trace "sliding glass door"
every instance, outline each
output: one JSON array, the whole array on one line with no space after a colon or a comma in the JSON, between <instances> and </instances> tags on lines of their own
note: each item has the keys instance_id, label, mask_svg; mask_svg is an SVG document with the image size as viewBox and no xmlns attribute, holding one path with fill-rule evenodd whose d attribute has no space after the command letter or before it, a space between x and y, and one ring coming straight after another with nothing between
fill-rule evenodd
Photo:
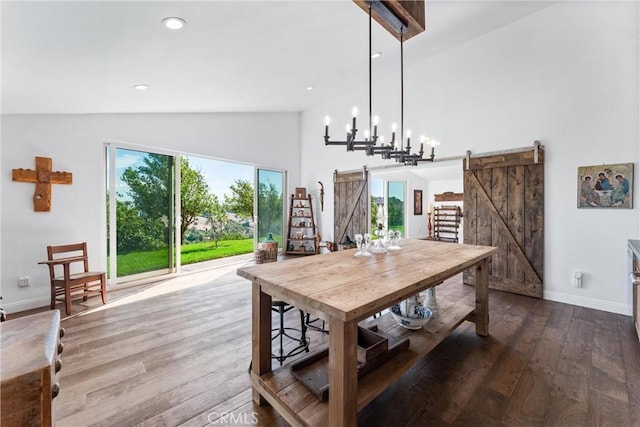
<instances>
[{"instance_id":1,"label":"sliding glass door","mask_svg":"<svg viewBox=\"0 0 640 427\"><path fill-rule=\"evenodd\" d=\"M285 172L263 169L256 169L256 207L257 205L256 216L257 230L255 234L256 238L256 244L263 241L270 232L279 243L279 249L283 247L284 214L285 208L284 200Z\"/></svg>"},{"instance_id":2,"label":"sliding glass door","mask_svg":"<svg viewBox=\"0 0 640 427\"><path fill-rule=\"evenodd\" d=\"M260 169L250 166L189 156L144 151L116 145L106 145L107 167L107 247L110 283L126 282L180 271L182 266L250 252L271 233L282 249L284 228L286 175L283 171Z\"/></svg>"},{"instance_id":3,"label":"sliding glass door","mask_svg":"<svg viewBox=\"0 0 640 427\"><path fill-rule=\"evenodd\" d=\"M107 196L108 216L108 231L107 236L111 269L116 265L117 272L110 271L110 278L129 276L137 278L170 272L174 270L176 258L174 247L175 237L175 156L119 148L107 147L109 159ZM117 253L117 263L110 258L112 253Z\"/></svg>"}]
</instances>

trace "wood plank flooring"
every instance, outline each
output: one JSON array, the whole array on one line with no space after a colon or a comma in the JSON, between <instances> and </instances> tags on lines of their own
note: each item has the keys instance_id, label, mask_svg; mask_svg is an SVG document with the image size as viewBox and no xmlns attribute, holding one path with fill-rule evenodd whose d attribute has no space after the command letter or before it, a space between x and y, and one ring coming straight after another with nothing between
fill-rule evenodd
<instances>
[{"instance_id":1,"label":"wood plank flooring","mask_svg":"<svg viewBox=\"0 0 640 427\"><path fill-rule=\"evenodd\" d=\"M630 317L499 292L490 293L490 337L483 338L474 334L474 325L466 322L410 371L361 411L357 420L361 426L640 426L640 347ZM212 281L203 280L203 284L130 303L108 305L102 309L63 320L65 349L55 416L57 426L169 426L240 425L287 426L286 422L269 407L258 407L252 402L248 369L251 349L250 283L232 272ZM437 287L438 299L466 300L473 305L474 289L461 284L460 275ZM310 331L311 347L316 348L326 340L326 334ZM295 310L286 315L289 323L299 323L299 314ZM193 280L206 278L206 273L198 273Z\"/></svg>"}]
</instances>

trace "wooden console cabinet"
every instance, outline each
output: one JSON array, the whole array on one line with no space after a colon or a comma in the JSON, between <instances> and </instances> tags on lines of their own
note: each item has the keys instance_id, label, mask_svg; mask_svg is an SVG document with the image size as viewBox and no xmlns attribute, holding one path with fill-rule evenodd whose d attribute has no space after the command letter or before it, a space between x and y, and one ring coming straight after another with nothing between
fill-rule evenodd
<instances>
[{"instance_id":1,"label":"wooden console cabinet","mask_svg":"<svg viewBox=\"0 0 640 427\"><path fill-rule=\"evenodd\" d=\"M0 382L0 423L1 427L26 426L53 426L53 400L59 392L59 386L57 382L57 374L62 366L59 356L63 348L61 339L65 331L60 328L60 313L57 309L0 323Z\"/></svg>"}]
</instances>

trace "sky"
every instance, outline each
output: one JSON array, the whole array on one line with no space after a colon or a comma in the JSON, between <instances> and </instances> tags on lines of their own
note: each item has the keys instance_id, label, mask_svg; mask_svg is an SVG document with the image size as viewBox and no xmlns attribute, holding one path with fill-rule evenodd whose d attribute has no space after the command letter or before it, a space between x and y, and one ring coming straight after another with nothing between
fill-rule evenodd
<instances>
[{"instance_id":1,"label":"sky","mask_svg":"<svg viewBox=\"0 0 640 427\"><path fill-rule=\"evenodd\" d=\"M229 187L238 179L246 180L252 183L254 182L254 167L244 164L228 162L192 156L185 156L189 161L190 166L194 169L202 173L209 186L210 192L218 196L220 202L224 202L224 195L230 196L231 194ZM133 150L117 149L116 154L116 192L125 196L128 190L128 186L120 179L125 169L129 167L135 168L143 164L143 158L148 153Z\"/></svg>"},{"instance_id":2,"label":"sky","mask_svg":"<svg viewBox=\"0 0 640 427\"><path fill-rule=\"evenodd\" d=\"M254 167L247 165L204 158L191 156L185 156L189 161L190 167L202 173L209 186L209 189L212 193L217 195L220 202L224 202L224 195L231 196L230 186L238 179L246 180L253 184L254 180Z\"/></svg>"}]
</instances>

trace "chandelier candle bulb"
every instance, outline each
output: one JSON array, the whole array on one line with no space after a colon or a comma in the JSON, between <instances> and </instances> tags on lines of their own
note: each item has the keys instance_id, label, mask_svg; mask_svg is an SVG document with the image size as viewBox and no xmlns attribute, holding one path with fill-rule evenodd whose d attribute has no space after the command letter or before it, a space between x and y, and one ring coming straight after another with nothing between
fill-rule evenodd
<instances>
[{"instance_id":1,"label":"chandelier candle bulb","mask_svg":"<svg viewBox=\"0 0 640 427\"><path fill-rule=\"evenodd\" d=\"M352 112L353 117L352 122L352 127L354 135L355 135L356 125L356 120L358 112L358 111L357 107L353 107Z\"/></svg>"},{"instance_id":2,"label":"chandelier candle bulb","mask_svg":"<svg viewBox=\"0 0 640 427\"><path fill-rule=\"evenodd\" d=\"M393 123L391 128L392 130L392 135L390 145L394 146L394 147L396 146L395 141L395 137L396 127L397 129L396 123Z\"/></svg>"}]
</instances>

